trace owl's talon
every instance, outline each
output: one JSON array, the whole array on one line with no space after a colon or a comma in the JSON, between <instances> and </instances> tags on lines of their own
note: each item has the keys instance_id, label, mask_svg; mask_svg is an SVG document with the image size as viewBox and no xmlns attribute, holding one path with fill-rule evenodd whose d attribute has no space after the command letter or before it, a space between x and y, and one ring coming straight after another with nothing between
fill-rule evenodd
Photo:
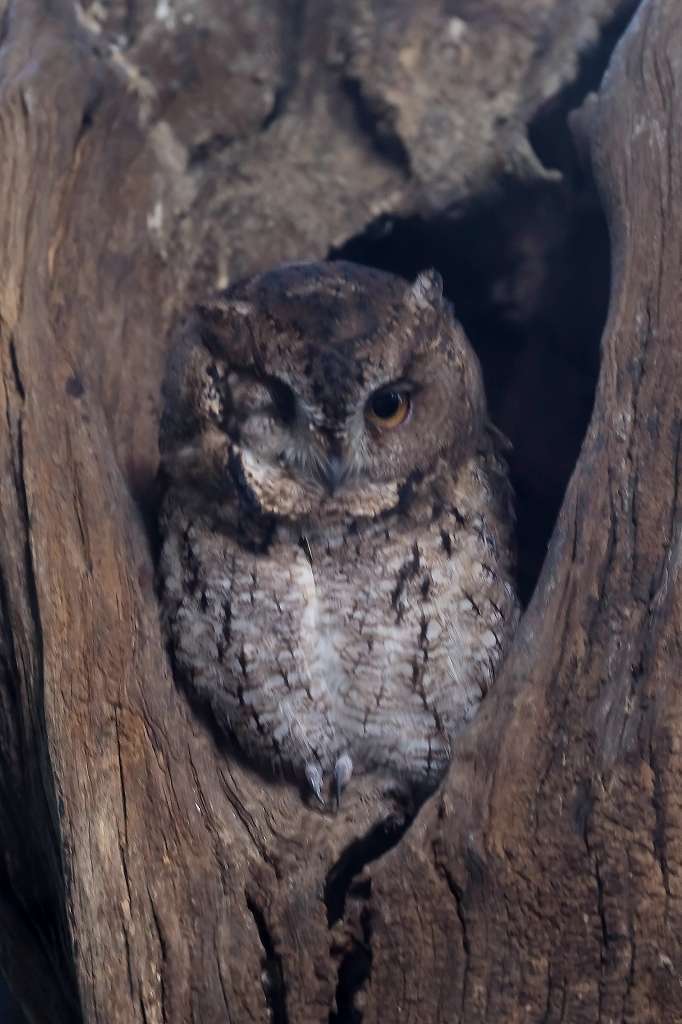
<instances>
[{"instance_id":1,"label":"owl's talon","mask_svg":"<svg viewBox=\"0 0 682 1024\"><path fill-rule=\"evenodd\" d=\"M318 764L314 763L308 763L305 768L305 774L307 782L314 795L322 806L325 806L325 801L322 793L323 779L322 772Z\"/></svg>"},{"instance_id":2,"label":"owl's talon","mask_svg":"<svg viewBox=\"0 0 682 1024\"><path fill-rule=\"evenodd\" d=\"M334 789L337 809L340 805L341 796L351 778L353 769L353 765L351 757L347 754L344 754L337 759L334 769Z\"/></svg>"}]
</instances>

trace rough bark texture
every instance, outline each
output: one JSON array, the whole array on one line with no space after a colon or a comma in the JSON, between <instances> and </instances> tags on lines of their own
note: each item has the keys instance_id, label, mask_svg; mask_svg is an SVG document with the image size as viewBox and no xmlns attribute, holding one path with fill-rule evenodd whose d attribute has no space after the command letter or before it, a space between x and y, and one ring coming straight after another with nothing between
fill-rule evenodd
<instances>
[{"instance_id":1,"label":"rough bark texture","mask_svg":"<svg viewBox=\"0 0 682 1024\"><path fill-rule=\"evenodd\" d=\"M284 1022L673 1021L681 1017L679 686L682 628L680 455L682 350L678 341L682 158L682 10L677 0L645 0L614 56L599 95L585 105L577 126L607 209L613 248L612 298L593 419L538 584L502 675L460 749L444 785L405 832L361 786L335 818L307 809L294 789L265 781L228 755L173 682L160 634L154 580L153 490L159 393L168 329L195 295L279 260L325 255L383 213L411 215L473 205L503 180L547 176L526 141L528 124L577 74L578 58L606 22L634 6L617 0L479 0L310 3L119 0L72 6L65 0L0 0L0 708L0 962L33 1021L62 1022Z\"/></svg>"}]
</instances>

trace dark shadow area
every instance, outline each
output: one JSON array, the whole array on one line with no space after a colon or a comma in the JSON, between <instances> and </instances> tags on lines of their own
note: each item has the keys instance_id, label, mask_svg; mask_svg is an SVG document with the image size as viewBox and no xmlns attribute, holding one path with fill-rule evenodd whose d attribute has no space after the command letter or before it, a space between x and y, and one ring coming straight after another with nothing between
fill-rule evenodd
<instances>
[{"instance_id":1,"label":"dark shadow area","mask_svg":"<svg viewBox=\"0 0 682 1024\"><path fill-rule=\"evenodd\" d=\"M491 419L513 444L508 456L517 502L520 594L527 603L542 565L548 541L591 414L599 364L599 343L607 312L609 289L609 244L606 223L590 180L580 171L570 181L542 183L529 188L507 183L497 195L461 217L444 215L431 219L379 220L365 233L331 253L332 258L351 259L412 278L423 268L434 267L443 275L445 291L480 359L484 373Z\"/></svg>"},{"instance_id":2,"label":"dark shadow area","mask_svg":"<svg viewBox=\"0 0 682 1024\"><path fill-rule=\"evenodd\" d=\"M26 1024L26 1019L18 1006L13 999L3 980L0 977L0 1024Z\"/></svg>"}]
</instances>

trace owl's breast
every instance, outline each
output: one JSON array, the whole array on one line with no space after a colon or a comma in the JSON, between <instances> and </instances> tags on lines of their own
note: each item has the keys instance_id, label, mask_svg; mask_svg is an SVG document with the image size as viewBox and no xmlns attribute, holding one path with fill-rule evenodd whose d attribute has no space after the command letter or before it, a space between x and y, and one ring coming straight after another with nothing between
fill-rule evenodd
<instances>
[{"instance_id":1,"label":"owl's breast","mask_svg":"<svg viewBox=\"0 0 682 1024\"><path fill-rule=\"evenodd\" d=\"M341 531L311 544L315 603L315 652L311 668L313 673L328 680L338 732L361 753L366 765L393 764L403 759L411 764L421 763L425 772L439 771L449 758L450 740L476 710L491 681L516 620L516 600L502 567L497 564L494 538L478 525L469 532L440 519L417 530L372 523L349 531Z\"/></svg>"},{"instance_id":2,"label":"owl's breast","mask_svg":"<svg viewBox=\"0 0 682 1024\"><path fill-rule=\"evenodd\" d=\"M206 698L245 751L272 764L295 768L315 758L327 772L341 753L350 752L356 769L379 768L426 780L437 777L448 762L452 739L475 711L492 679L516 620L517 604L503 565L497 562L495 537L479 522L469 529L446 517L416 527L398 520L393 524L375 520L310 533L304 541L287 529L277 530L266 550L247 550L235 539L196 520L168 533L162 559L166 590L166 609L176 658L195 689Z\"/></svg>"}]
</instances>

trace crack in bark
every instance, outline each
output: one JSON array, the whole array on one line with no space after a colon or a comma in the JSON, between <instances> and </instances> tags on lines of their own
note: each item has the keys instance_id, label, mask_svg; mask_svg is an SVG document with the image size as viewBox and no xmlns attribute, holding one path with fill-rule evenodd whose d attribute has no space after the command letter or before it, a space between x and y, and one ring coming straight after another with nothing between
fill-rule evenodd
<instances>
[{"instance_id":1,"label":"crack in bark","mask_svg":"<svg viewBox=\"0 0 682 1024\"><path fill-rule=\"evenodd\" d=\"M135 989L133 977L132 956L132 952L130 946L130 941L127 928L123 925L122 929L126 955L126 964L129 990L132 1004L135 1000Z\"/></svg>"},{"instance_id":2,"label":"crack in bark","mask_svg":"<svg viewBox=\"0 0 682 1024\"><path fill-rule=\"evenodd\" d=\"M165 999L165 974L168 966L167 951L167 944L163 934L161 924L153 896L147 886L147 891L150 902L150 907L152 914L152 918L157 935L161 957L161 964L159 965L158 978L160 989L160 1009L163 1022L169 1019L166 1012ZM144 1010L142 992L140 992L140 1002Z\"/></svg>"},{"instance_id":3,"label":"crack in bark","mask_svg":"<svg viewBox=\"0 0 682 1024\"><path fill-rule=\"evenodd\" d=\"M139 1004L142 1016L143 1024L148 1024L148 1020L143 998L141 991L139 997Z\"/></svg>"},{"instance_id":4,"label":"crack in bark","mask_svg":"<svg viewBox=\"0 0 682 1024\"><path fill-rule=\"evenodd\" d=\"M598 1011L598 1020L601 1020L601 1011L604 999L604 967L611 943L605 905L605 887L601 872L598 855L592 848L589 837L589 819L592 809L591 796L587 801L588 806L582 824L582 836L596 890L596 908L601 930L601 948L600 966L597 991Z\"/></svg>"},{"instance_id":5,"label":"crack in bark","mask_svg":"<svg viewBox=\"0 0 682 1024\"><path fill-rule=\"evenodd\" d=\"M334 1006L330 1009L329 1024L361 1024L363 1013L355 1004L356 997L369 979L373 957L371 941L371 879L367 878L359 883L355 881L367 865L378 859L399 843L413 819L407 815L404 820L387 819L378 823L365 835L350 843L327 873L324 889L324 902L327 909L327 922L330 930L345 916L347 896L353 889L353 895L366 903L360 914L362 938L350 937L349 944L338 963Z\"/></svg>"},{"instance_id":6,"label":"crack in bark","mask_svg":"<svg viewBox=\"0 0 682 1024\"><path fill-rule=\"evenodd\" d=\"M117 709L114 713L121 796L123 819L123 841L119 833L119 852L123 877L128 897L129 912L132 916L133 903L126 857L128 842L128 822L127 807L120 740L120 729ZM129 932L124 914L121 924L126 953L126 961L129 989L132 1002L135 998L135 988L132 955Z\"/></svg>"},{"instance_id":7,"label":"crack in bark","mask_svg":"<svg viewBox=\"0 0 682 1024\"><path fill-rule=\"evenodd\" d=\"M11 3L8 2L0 14L0 47L2 47L8 38L9 32L10 11Z\"/></svg>"},{"instance_id":8,"label":"crack in bark","mask_svg":"<svg viewBox=\"0 0 682 1024\"><path fill-rule=\"evenodd\" d=\"M327 920L329 929L344 916L346 897L354 878L369 864L381 857L398 843L411 823L411 818L406 818L402 823L394 819L387 819L379 822L365 835L351 842L327 873L324 889L324 902L327 909Z\"/></svg>"},{"instance_id":9,"label":"crack in bark","mask_svg":"<svg viewBox=\"0 0 682 1024\"><path fill-rule=\"evenodd\" d=\"M649 763L653 778L653 786L652 801L655 819L655 825L652 838L654 853L660 867L666 899L666 916L671 895L670 880L670 874L666 849L666 822L665 797L661 780L661 773L653 743L649 744Z\"/></svg>"},{"instance_id":10,"label":"crack in bark","mask_svg":"<svg viewBox=\"0 0 682 1024\"><path fill-rule=\"evenodd\" d=\"M259 131L263 133L285 114L290 99L299 82L301 61L300 56L300 50L306 18L307 0L292 0L288 14L283 20L284 36L282 43L282 57L283 83L276 89L271 109L262 120Z\"/></svg>"},{"instance_id":11,"label":"crack in bark","mask_svg":"<svg viewBox=\"0 0 682 1024\"><path fill-rule=\"evenodd\" d=\"M635 927L632 915L629 915L628 922L628 937L630 953L630 959L625 991L622 1003L622 1019L626 1020L628 1016L626 1010L634 984L635 975L636 949L636 944ZM628 867L630 872L632 872L632 864L628 853Z\"/></svg>"},{"instance_id":12,"label":"crack in bark","mask_svg":"<svg viewBox=\"0 0 682 1024\"><path fill-rule=\"evenodd\" d=\"M225 795L235 814L255 848L260 858L272 868L276 878L281 880L281 870L276 860L271 856L263 839L259 832L256 820L239 797L231 772L229 783L225 772L221 766L219 773Z\"/></svg>"},{"instance_id":13,"label":"crack in bark","mask_svg":"<svg viewBox=\"0 0 682 1024\"><path fill-rule=\"evenodd\" d=\"M371 918L371 911L369 905L361 911L360 920L362 939L354 938L339 963L335 996L335 1006L329 1013L329 1024L362 1024L363 1012L356 1004L356 997L370 978L373 960ZM371 882L368 880L364 898L369 902L371 895Z\"/></svg>"},{"instance_id":14,"label":"crack in bark","mask_svg":"<svg viewBox=\"0 0 682 1024\"><path fill-rule=\"evenodd\" d=\"M411 173L411 162L409 152L393 122L389 106L367 97L363 90L361 80L353 76L347 76L343 82L344 91L353 108L360 131L373 145L377 153L391 163L408 178Z\"/></svg>"},{"instance_id":15,"label":"crack in bark","mask_svg":"<svg viewBox=\"0 0 682 1024\"><path fill-rule=\"evenodd\" d=\"M281 955L276 949L274 940L268 927L265 915L252 896L247 893L245 897L247 907L254 921L264 954L262 980L263 991L266 1003L271 1013L272 1024L289 1024L286 997L286 989Z\"/></svg>"},{"instance_id":16,"label":"crack in bark","mask_svg":"<svg viewBox=\"0 0 682 1024\"><path fill-rule=\"evenodd\" d=\"M221 956L217 938L214 934L214 948L218 977L224 1006L227 1017L226 1018L226 1024L230 1024L232 1018L231 1017L226 987L221 965Z\"/></svg>"},{"instance_id":17,"label":"crack in bark","mask_svg":"<svg viewBox=\"0 0 682 1024\"><path fill-rule=\"evenodd\" d=\"M10 363L16 389L22 402L25 402L26 394L19 368L14 338L10 338L9 345Z\"/></svg>"},{"instance_id":18,"label":"crack in bark","mask_svg":"<svg viewBox=\"0 0 682 1024\"><path fill-rule=\"evenodd\" d=\"M468 933L468 928L463 907L463 890L459 887L443 862L436 857L437 867L442 875L455 903L455 908L461 927L461 937L464 960L463 976L461 990L461 1002L460 1006L461 1020L465 1020L465 1009L467 993L467 985L469 973L471 954L471 946Z\"/></svg>"}]
</instances>

